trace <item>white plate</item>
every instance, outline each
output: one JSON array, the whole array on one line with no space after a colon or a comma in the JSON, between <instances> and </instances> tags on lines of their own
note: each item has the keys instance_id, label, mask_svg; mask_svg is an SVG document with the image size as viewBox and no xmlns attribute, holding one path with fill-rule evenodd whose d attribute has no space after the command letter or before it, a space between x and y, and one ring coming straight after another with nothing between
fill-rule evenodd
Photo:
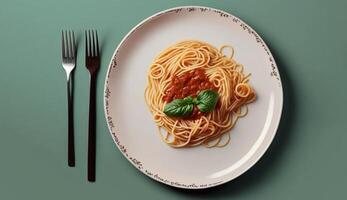
<instances>
[{"instance_id":1,"label":"white plate","mask_svg":"<svg viewBox=\"0 0 347 200\"><path fill-rule=\"evenodd\" d=\"M220 10L205 7L190 6L169 9L155 14L141 22L128 33L117 47L110 63L105 84L105 114L113 140L126 158L138 169L148 176L160 182L176 187L194 189L212 187L229 181L239 176L256 163L264 153L274 138L281 116L283 100L282 86L278 70L274 60L267 46L261 38L251 27L235 16ZM157 54L172 44L185 39L193 39L205 41L217 47L227 43L235 48L235 59L245 66L245 71L252 73L250 82L257 94L257 100L249 106L249 112L247 116L239 120L232 130L230 144L224 148L206 148L202 146L193 148L174 149L161 141L149 110L145 103L144 92L149 65Z\"/></svg>"}]
</instances>

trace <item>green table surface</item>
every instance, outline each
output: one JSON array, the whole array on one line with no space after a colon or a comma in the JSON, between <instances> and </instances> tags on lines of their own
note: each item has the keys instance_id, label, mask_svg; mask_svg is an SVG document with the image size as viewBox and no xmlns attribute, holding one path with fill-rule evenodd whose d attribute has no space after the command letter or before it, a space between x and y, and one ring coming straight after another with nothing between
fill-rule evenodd
<instances>
[{"instance_id":1,"label":"green table surface","mask_svg":"<svg viewBox=\"0 0 347 200\"><path fill-rule=\"evenodd\" d=\"M16 0L1 0L0 5L0 200L39 199L59 200L66 199L256 199L346 199L347 175L347 122L346 118L347 108L346 76L347 70L347 25L347 0L236 0L224 1L206 0L202 1L192 0L150 0L146 1L124 0L85 1L59 0L38 0L34 1ZM284 110L279 130L272 145L263 158L244 175L225 185L206 190L192 191L177 189L155 182L138 171L129 163L117 149L110 136L103 113L103 93L104 81L109 61L115 48L125 34L135 25L145 18L161 10L181 5L200 5L214 7L230 12L244 20L256 30L268 44L277 62L283 81L285 97ZM86 177L88 102L88 74L84 65L83 31L89 28L98 28L102 47L102 65L97 82L97 182L88 183ZM66 159L67 127L66 89L64 72L61 65L60 36L62 29L75 29L79 41L78 63L75 72L75 110L76 168L68 168Z\"/></svg>"}]
</instances>

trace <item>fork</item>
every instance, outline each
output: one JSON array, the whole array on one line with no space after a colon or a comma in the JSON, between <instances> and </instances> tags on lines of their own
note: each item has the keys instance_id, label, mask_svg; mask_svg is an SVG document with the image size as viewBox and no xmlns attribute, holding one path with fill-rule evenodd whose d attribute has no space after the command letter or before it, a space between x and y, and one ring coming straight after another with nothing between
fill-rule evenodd
<instances>
[{"instance_id":1,"label":"fork","mask_svg":"<svg viewBox=\"0 0 347 200\"><path fill-rule=\"evenodd\" d=\"M95 169L96 147L96 77L98 70L100 66L100 55L99 48L97 31L91 30L87 30L89 31L85 31L85 44L86 44L85 48L86 60L85 59L86 66L90 74L90 87L89 110L89 118L88 139L88 181L93 182L95 181Z\"/></svg>"},{"instance_id":2,"label":"fork","mask_svg":"<svg viewBox=\"0 0 347 200\"><path fill-rule=\"evenodd\" d=\"M75 160L74 139L73 116L73 105L72 100L73 100L71 75L75 67L76 63L76 49L74 33L73 31L62 31L62 64L67 76L67 89L68 111L68 165L71 167L75 166Z\"/></svg>"}]
</instances>

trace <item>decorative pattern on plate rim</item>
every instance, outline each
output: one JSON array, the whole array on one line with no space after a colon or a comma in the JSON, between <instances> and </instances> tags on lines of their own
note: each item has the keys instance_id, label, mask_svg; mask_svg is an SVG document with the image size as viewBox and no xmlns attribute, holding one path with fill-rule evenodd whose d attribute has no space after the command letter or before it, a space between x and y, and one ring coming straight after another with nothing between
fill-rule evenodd
<instances>
[{"instance_id":1,"label":"decorative pattern on plate rim","mask_svg":"<svg viewBox=\"0 0 347 200\"><path fill-rule=\"evenodd\" d=\"M240 19L230 14L223 11L212 8L204 7L198 7L193 6L195 7L186 7L173 9L154 15L147 19L145 20L148 22L164 14L171 13L175 13L175 14L179 13L183 11L194 12L203 12L210 11L215 13L225 18L231 18L232 22L236 23L237 24L245 31L249 34L253 36L253 37L256 41L264 50L269 57L268 59L270 63L270 76L274 78L278 81L280 88L281 86L281 82L278 70L276 66L277 66L273 57L271 54L269 49L265 43L259 35L250 27ZM117 67L117 62L116 57L117 59L118 49L114 56L112 59L112 63L111 65L113 69ZM141 23L140 25L135 28L126 36L128 36L135 32L146 23ZM108 76L109 79L111 69L109 69ZM124 43L128 38L128 37L123 41Z\"/></svg>"},{"instance_id":2,"label":"decorative pattern on plate rim","mask_svg":"<svg viewBox=\"0 0 347 200\"><path fill-rule=\"evenodd\" d=\"M182 188L195 189L201 189L216 186L221 184L226 181L220 181L211 183L203 184L198 184L194 183L188 184L180 183L176 181L167 179L162 177L157 173L151 171L145 168L145 164L129 154L127 149L124 145L123 146L118 136L120 134L115 132L115 125L110 115L109 108L109 101L112 92L108 86L110 77L112 72L117 70L117 56L119 52L119 48L123 43L127 41L130 35L135 32L145 24L144 22L149 22L154 19L160 16L165 14L170 13L178 14L183 11L194 12L204 12L208 11L213 12L224 18L231 18L232 22L236 23L245 31L249 34L253 36L257 43L259 43L269 57L270 67L270 76L274 78L278 81L278 84L281 88L281 81L277 67L275 61L270 52L270 51L265 43L262 39L256 32L240 19L230 14L220 10L207 7L192 6L188 7L182 7L170 9L159 13L152 16L144 20L130 32L127 34L120 44L115 52L111 61L110 66L107 72L107 78L105 84L105 102L104 100L105 106L106 119L113 139L119 149L126 158L137 168L142 172L153 179L171 186Z\"/></svg>"}]
</instances>

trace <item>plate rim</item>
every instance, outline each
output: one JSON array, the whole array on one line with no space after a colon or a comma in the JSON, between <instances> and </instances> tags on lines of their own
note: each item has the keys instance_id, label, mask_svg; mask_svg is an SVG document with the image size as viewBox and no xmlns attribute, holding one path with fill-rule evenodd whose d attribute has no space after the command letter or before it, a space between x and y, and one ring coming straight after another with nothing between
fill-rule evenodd
<instances>
[{"instance_id":1,"label":"plate rim","mask_svg":"<svg viewBox=\"0 0 347 200\"><path fill-rule=\"evenodd\" d=\"M282 118L283 110L283 102L284 94L282 82L277 64L270 50L265 42L261 36L250 26L245 22L235 15L217 8L209 7L205 6L191 5L186 6L182 6L174 7L159 11L142 20L133 27L122 39L117 46L113 53L110 61L108 67L104 84L103 101L104 105L104 114L108 129L113 141L116 145L118 149L127 160L137 169L147 176L154 180L173 187L187 189L204 189L214 187L231 181L237 178L246 172L256 164L264 155L268 150L273 141L274 138L277 133ZM142 163L134 158L128 156L126 152L126 148L122 145L120 143L116 135L113 134L114 124L110 121L110 117L107 110L108 108L108 99L109 95L108 86L108 82L110 78L110 73L116 60L117 53L124 43L134 31L154 18L158 17L163 14L174 11L181 10L184 9L204 9L218 13L222 16L223 15L230 17L239 21L243 24L247 26L248 30L253 32L259 39L261 41L264 48L267 53L272 60L273 67L273 71L271 72L271 76L275 76L278 82L280 87L278 100L279 104L279 115L278 119L274 121L275 127L271 134L271 136L268 141L264 146L264 148L260 154L253 159L250 164L234 176L226 178L225 180L210 184L206 184L206 186L200 186L193 184L188 185L182 184L173 184L167 181L162 178L157 178L146 173L144 168L142 167Z\"/></svg>"}]
</instances>

